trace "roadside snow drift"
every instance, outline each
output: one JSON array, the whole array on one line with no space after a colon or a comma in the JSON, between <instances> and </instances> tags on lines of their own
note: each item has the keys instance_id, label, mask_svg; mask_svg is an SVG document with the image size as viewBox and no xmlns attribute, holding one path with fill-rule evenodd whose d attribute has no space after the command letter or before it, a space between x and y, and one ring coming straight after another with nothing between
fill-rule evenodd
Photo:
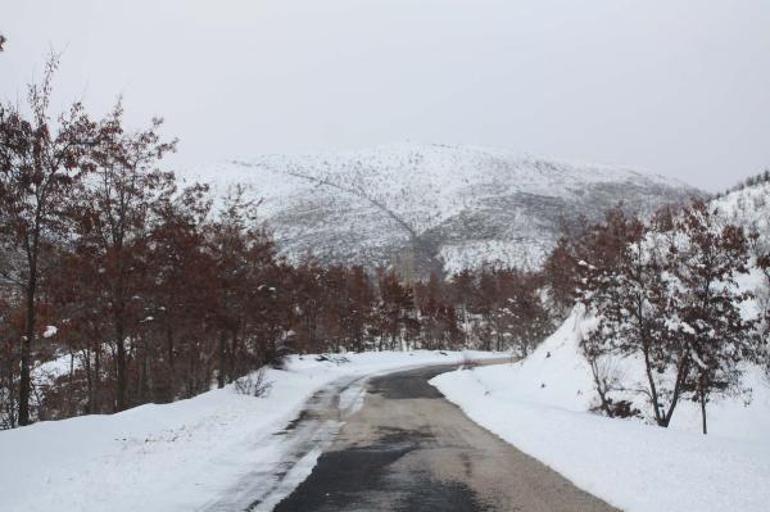
<instances>
[{"instance_id":1,"label":"roadside snow drift","mask_svg":"<svg viewBox=\"0 0 770 512\"><path fill-rule=\"evenodd\" d=\"M584 324L582 312L577 309L570 318L528 358L516 364L491 366L442 374L431 381L444 395L463 409L470 418L523 451L547 464L585 490L624 510L631 512L649 512L766 511L770 501L770 390L757 371L747 373L746 381L753 389L753 400L747 405L738 400L709 403L709 436L700 435L699 412L695 404L683 402L675 413L673 426L665 429L636 420L611 419L589 413L594 395L590 369L578 352L578 344ZM619 362L619 370L631 374L637 369L633 361Z\"/></svg>"},{"instance_id":2,"label":"roadside snow drift","mask_svg":"<svg viewBox=\"0 0 770 512\"><path fill-rule=\"evenodd\" d=\"M0 508L3 512L66 511L186 511L200 509L216 502L257 465L278 467L284 458L280 436L272 435L284 428L299 413L308 397L320 389L342 379L352 382L358 377L421 365L459 363L464 356L459 353L417 352L349 354L341 359L318 361L315 356L291 357L286 370L267 370L265 380L271 384L267 396L259 398L237 393L232 386L208 392L191 399L163 405L147 405L109 416L86 416L55 422L45 422L14 430L0 432ZM340 407L353 406L357 397L354 389L347 389L340 398ZM302 462L312 469L315 457ZM473 353L473 357L487 357L491 354Z\"/></svg>"}]
</instances>

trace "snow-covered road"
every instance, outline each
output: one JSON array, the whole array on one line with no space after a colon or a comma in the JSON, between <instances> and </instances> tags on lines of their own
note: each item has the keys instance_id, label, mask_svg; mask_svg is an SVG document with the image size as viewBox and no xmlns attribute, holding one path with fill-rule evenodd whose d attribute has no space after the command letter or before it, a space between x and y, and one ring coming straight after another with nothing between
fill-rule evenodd
<instances>
[{"instance_id":1,"label":"snow-covered road","mask_svg":"<svg viewBox=\"0 0 770 512\"><path fill-rule=\"evenodd\" d=\"M613 512L613 508L571 484L559 474L511 446L470 420L427 382L431 378L454 367L432 366L372 378L366 386L366 400L360 411L349 417L331 445L321 456L309 477L275 508L275 512L414 511L434 511Z\"/></svg>"},{"instance_id":2,"label":"snow-covered road","mask_svg":"<svg viewBox=\"0 0 770 512\"><path fill-rule=\"evenodd\" d=\"M271 434L277 457L255 461L252 467L228 488L201 508L207 512L227 512L236 510L269 511L309 475L321 453L329 447L346 418L357 410L363 397L365 383L371 377L355 375L337 379L316 392L308 399L299 415L284 428ZM266 444L262 438L259 443Z\"/></svg>"},{"instance_id":3,"label":"snow-covered road","mask_svg":"<svg viewBox=\"0 0 770 512\"><path fill-rule=\"evenodd\" d=\"M285 370L268 370L265 377L271 385L268 395L260 398L236 393L233 387L210 391L191 399L163 405L146 405L113 415L79 417L0 432L0 495L2 512L29 512L57 510L89 512L224 510L231 506L260 502L264 508L287 493L306 476L344 418L359 403L366 378L386 372L419 366L462 362L463 353L407 352L353 354L340 358L319 361L314 356L292 357ZM304 409L319 411L320 421L293 422ZM474 353L473 357L497 357L501 355Z\"/></svg>"}]
</instances>

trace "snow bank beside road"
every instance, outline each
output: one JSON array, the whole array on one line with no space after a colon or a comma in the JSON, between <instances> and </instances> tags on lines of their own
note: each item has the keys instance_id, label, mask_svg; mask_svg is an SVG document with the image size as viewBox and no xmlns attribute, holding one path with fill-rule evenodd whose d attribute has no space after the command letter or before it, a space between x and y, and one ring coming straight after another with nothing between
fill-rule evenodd
<instances>
[{"instance_id":1,"label":"snow bank beside road","mask_svg":"<svg viewBox=\"0 0 770 512\"><path fill-rule=\"evenodd\" d=\"M4 512L64 510L71 511L192 511L214 500L256 464L280 463L282 458L280 438L272 434L283 429L298 414L307 398L320 389L338 379L380 373L412 366L462 362L463 354L418 351L411 353L371 353L346 355L348 362L317 361L313 356L292 357L285 371L268 370L266 378L272 384L267 397L257 398L238 394L230 387L205 393L194 398L164 405L145 405L111 416L88 416L55 422L47 422L0 433L0 452L3 462L0 466L0 507ZM474 353L473 357L487 357L491 354Z\"/></svg>"},{"instance_id":2,"label":"snow bank beside road","mask_svg":"<svg viewBox=\"0 0 770 512\"><path fill-rule=\"evenodd\" d=\"M754 384L754 396L750 407L739 401L724 400L709 405L710 435L700 435L696 405L683 402L674 415L674 425L668 429L647 425L638 420L611 419L588 413L594 394L588 365L576 352L582 324L578 314L574 316L524 361L511 365L498 365L442 374L431 381L445 396L463 409L470 418L523 451L547 464L585 490L628 512L765 511L770 500L770 441L767 434L770 423L770 392L758 376L750 373L746 378ZM633 361L620 362L622 371L633 372Z\"/></svg>"}]
</instances>

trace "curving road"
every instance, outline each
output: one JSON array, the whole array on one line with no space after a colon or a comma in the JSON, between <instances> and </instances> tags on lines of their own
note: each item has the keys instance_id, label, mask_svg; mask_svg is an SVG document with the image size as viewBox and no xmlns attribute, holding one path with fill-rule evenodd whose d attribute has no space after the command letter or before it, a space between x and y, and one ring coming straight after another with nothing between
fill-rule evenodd
<instances>
[{"instance_id":1,"label":"curving road","mask_svg":"<svg viewBox=\"0 0 770 512\"><path fill-rule=\"evenodd\" d=\"M295 490L275 507L277 512L346 511L502 511L551 512L561 511L602 512L616 510L605 503L581 490L541 463L519 451L471 421L427 382L431 377L455 367L429 367L374 378L367 383L365 403L362 408L347 419L332 442L321 455L311 473Z\"/></svg>"}]
</instances>

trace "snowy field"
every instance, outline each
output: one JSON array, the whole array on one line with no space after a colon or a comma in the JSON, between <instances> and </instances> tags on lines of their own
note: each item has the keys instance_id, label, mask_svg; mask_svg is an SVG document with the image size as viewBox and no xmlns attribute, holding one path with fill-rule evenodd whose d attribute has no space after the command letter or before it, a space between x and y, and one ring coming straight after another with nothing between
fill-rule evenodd
<instances>
[{"instance_id":1,"label":"snowy field","mask_svg":"<svg viewBox=\"0 0 770 512\"><path fill-rule=\"evenodd\" d=\"M208 508L256 467L273 466L273 474L285 456L281 436L274 435L287 427L314 393L337 382L347 383L337 406L351 408L362 395L363 377L420 365L458 363L465 357L462 353L415 352L349 354L346 361L318 361L314 356L292 357L285 371L267 370L265 378L271 384L267 396L259 398L237 393L231 386L171 404L142 406L111 416L87 416L54 422L44 422L14 430L0 432L0 450L4 462L0 467L0 508L3 512L66 511L188 511ZM307 473L316 459L312 456L303 462ZM494 357L493 353L468 353L475 358Z\"/></svg>"},{"instance_id":2,"label":"snowy field","mask_svg":"<svg viewBox=\"0 0 770 512\"><path fill-rule=\"evenodd\" d=\"M650 512L767 511L770 498L770 390L758 371L748 371L745 382L753 388L751 403L740 400L725 400L709 404L709 436L700 435L699 411L694 403L682 402L674 415L673 427L665 429L634 420L610 419L587 412L594 396L589 367L576 351L583 320L577 311L561 328L524 361L515 364L485 367L442 374L430 381L449 399L462 408L469 417L513 445L556 470L585 490L628 512ZM626 362L626 371L633 372L633 362Z\"/></svg>"}]
</instances>

